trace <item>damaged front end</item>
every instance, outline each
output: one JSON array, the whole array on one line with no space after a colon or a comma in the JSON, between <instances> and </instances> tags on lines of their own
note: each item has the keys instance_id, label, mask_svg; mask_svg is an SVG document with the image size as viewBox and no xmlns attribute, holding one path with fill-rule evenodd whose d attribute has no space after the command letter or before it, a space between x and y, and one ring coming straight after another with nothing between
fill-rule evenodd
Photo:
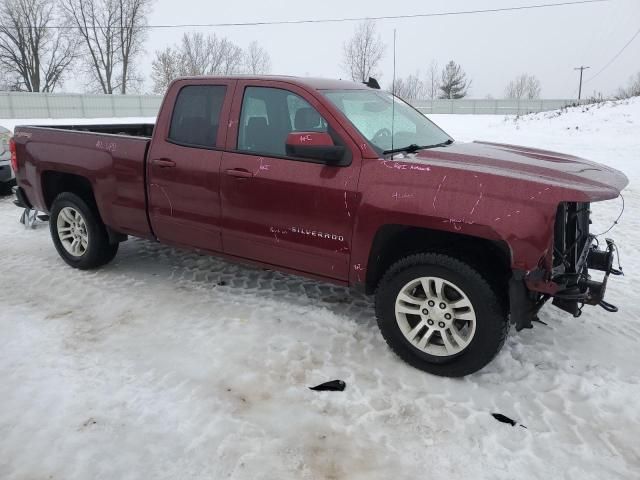
<instances>
[{"instance_id":1,"label":"damaged front end","mask_svg":"<svg viewBox=\"0 0 640 480\"><path fill-rule=\"evenodd\" d=\"M597 238L589 233L590 211L588 203L561 203L558 208L555 225L553 264L551 278L560 288L553 296L553 304L577 317L581 312L582 305L601 305L606 311L614 312L618 309L604 300L607 283L610 274L621 275L622 270L613 268L613 262L617 247L612 239L607 238L605 248L600 250ZM604 272L604 278L600 281L594 281L589 273L589 269Z\"/></svg>"},{"instance_id":2,"label":"damaged front end","mask_svg":"<svg viewBox=\"0 0 640 480\"><path fill-rule=\"evenodd\" d=\"M510 285L511 317L518 330L532 327L531 321L536 321L539 309L551 298L553 305L571 314L575 317L580 316L583 305L598 305L610 312L617 312L618 308L604 300L609 275L622 275L622 268L613 268L614 258L617 254L616 243L610 238L605 239L606 245L601 247L597 238L589 232L590 218L590 203L564 202L558 206L554 227L553 252L550 266L530 272L514 272ZM589 270L603 272L602 278L598 280L593 279Z\"/></svg>"}]
</instances>

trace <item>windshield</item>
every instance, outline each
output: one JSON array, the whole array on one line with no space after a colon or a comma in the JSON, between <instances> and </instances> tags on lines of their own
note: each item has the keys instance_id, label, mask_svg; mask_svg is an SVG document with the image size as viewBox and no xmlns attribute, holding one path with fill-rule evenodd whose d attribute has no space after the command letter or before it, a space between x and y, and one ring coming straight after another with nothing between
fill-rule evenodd
<instances>
[{"instance_id":1,"label":"windshield","mask_svg":"<svg viewBox=\"0 0 640 480\"><path fill-rule=\"evenodd\" d=\"M412 145L426 147L441 144L453 139L419 112L405 102L386 91L364 90L329 90L322 92L336 107L342 111L349 120L372 145L380 155L386 150L402 148ZM396 106L392 108L394 100Z\"/></svg>"}]
</instances>

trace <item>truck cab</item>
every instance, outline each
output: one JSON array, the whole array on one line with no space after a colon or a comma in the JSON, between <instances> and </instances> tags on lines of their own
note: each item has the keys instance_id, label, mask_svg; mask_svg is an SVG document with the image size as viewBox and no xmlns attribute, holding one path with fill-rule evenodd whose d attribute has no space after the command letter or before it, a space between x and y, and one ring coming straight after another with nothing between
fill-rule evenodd
<instances>
[{"instance_id":1,"label":"truck cab","mask_svg":"<svg viewBox=\"0 0 640 480\"><path fill-rule=\"evenodd\" d=\"M349 255L358 197L357 186L363 158L349 126L338 120L334 111L311 92L285 79L262 80L238 79L234 80L184 79L174 83L169 90L160 113L150 148L147 169L149 184L149 218L154 234L162 242L199 248L281 267L343 282L349 281ZM332 147L341 152L333 159L323 158Z\"/></svg>"}]
</instances>

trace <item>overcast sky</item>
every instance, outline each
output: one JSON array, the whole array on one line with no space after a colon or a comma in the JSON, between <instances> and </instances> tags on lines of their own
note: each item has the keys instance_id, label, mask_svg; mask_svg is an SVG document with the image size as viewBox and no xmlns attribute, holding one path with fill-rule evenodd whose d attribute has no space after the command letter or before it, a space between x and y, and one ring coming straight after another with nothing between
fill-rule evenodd
<instances>
[{"instance_id":1,"label":"overcast sky","mask_svg":"<svg viewBox=\"0 0 640 480\"><path fill-rule=\"evenodd\" d=\"M541 81L543 98L572 98L577 96L578 74L573 68L580 65L592 66L585 73L583 96L596 91L611 93L627 82L629 77L640 70L640 35L618 59L594 80L588 80L615 55L640 27L640 0L612 0L608 2L520 11L456 16L377 21L377 28L388 46L382 67L382 83L385 87L392 79L392 54L393 28L397 29L397 76L405 76L416 71L424 72L433 58L441 65L452 59L461 64L473 82L470 97L502 96L506 84L517 74L525 72L537 75ZM397 0L390 2L355 0L324 0L318 3L287 0L240 0L228 2L209 0L157 0L149 24L264 21L413 14L560 2L556 0ZM356 22L318 24L208 28L201 31L227 37L244 48L255 39L271 54L272 73L295 75L347 78L341 67L343 42L352 35ZM146 44L147 55L140 60L140 70L148 77L153 52L178 41L186 29L155 29L150 31Z\"/></svg>"}]
</instances>

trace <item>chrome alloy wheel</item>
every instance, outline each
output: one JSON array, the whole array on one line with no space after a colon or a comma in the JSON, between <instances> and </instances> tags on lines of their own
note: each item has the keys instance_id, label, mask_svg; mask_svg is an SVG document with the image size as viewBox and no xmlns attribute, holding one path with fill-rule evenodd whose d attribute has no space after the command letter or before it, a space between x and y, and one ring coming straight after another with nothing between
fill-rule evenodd
<instances>
[{"instance_id":1,"label":"chrome alloy wheel","mask_svg":"<svg viewBox=\"0 0 640 480\"><path fill-rule=\"evenodd\" d=\"M57 217L57 231L60 242L65 250L73 256L78 257L82 256L87 251L89 238L86 224L84 219L79 211L71 207L63 207L60 211Z\"/></svg>"},{"instance_id":2,"label":"chrome alloy wheel","mask_svg":"<svg viewBox=\"0 0 640 480\"><path fill-rule=\"evenodd\" d=\"M399 327L406 339L415 347L427 354L437 356L448 356L455 355L463 351L470 343L475 333L476 327L476 316L472 303L464 292L453 283L438 277L420 277L409 282L400 290L395 303L395 316Z\"/></svg>"}]
</instances>

